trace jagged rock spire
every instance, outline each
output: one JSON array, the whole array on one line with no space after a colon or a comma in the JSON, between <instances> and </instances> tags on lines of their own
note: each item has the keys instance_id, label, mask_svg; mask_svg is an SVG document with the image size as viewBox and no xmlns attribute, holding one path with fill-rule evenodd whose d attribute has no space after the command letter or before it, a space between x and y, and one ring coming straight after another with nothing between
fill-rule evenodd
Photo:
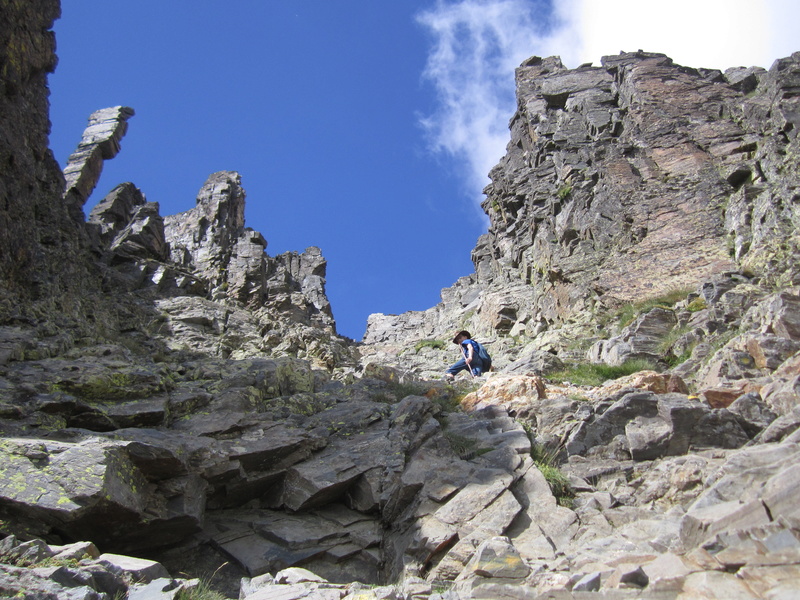
<instances>
[{"instance_id":1,"label":"jagged rock spire","mask_svg":"<svg viewBox=\"0 0 800 600\"><path fill-rule=\"evenodd\" d=\"M90 115L88 125L77 148L69 158L64 171L66 186L64 197L71 209L76 208L81 209L96 186L102 171L103 161L114 158L120 150L120 142L127 130L127 120L135 114L132 108L120 106L97 110Z\"/></svg>"},{"instance_id":2,"label":"jagged rock spire","mask_svg":"<svg viewBox=\"0 0 800 600\"><path fill-rule=\"evenodd\" d=\"M164 218L166 240L170 247L171 262L191 270L209 283L210 297L216 300L231 299L253 308L267 305L299 321L310 321L333 329L334 325L330 304L325 294L325 281L326 263L319 248L311 247L302 253L288 252L272 258L265 253L267 242L262 234L245 226L244 212L246 196L239 173L232 171L221 171L211 175L198 193L196 206L190 210Z\"/></svg>"},{"instance_id":3,"label":"jagged rock spire","mask_svg":"<svg viewBox=\"0 0 800 600\"><path fill-rule=\"evenodd\" d=\"M170 253L164 235L163 220L159 212L159 203L147 202L143 193L131 183L127 182L119 185L94 207L89 216L88 223L97 229L101 244L106 247L118 256L148 258L165 261Z\"/></svg>"},{"instance_id":4,"label":"jagged rock spire","mask_svg":"<svg viewBox=\"0 0 800 600\"><path fill-rule=\"evenodd\" d=\"M196 206L188 211L165 217L165 230L167 241L170 245L172 262L190 268L211 284L212 289L225 287L226 270L231 258L234 245L244 231L245 192L241 185L241 176L236 171L221 171L211 175L199 191ZM267 243L261 238L252 242L257 244L262 255Z\"/></svg>"}]
</instances>

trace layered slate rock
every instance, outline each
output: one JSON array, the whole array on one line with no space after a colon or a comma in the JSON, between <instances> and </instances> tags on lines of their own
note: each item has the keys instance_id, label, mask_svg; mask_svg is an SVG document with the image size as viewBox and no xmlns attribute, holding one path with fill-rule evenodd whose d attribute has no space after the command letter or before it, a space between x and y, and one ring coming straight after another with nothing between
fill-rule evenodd
<instances>
[{"instance_id":1,"label":"layered slate rock","mask_svg":"<svg viewBox=\"0 0 800 600\"><path fill-rule=\"evenodd\" d=\"M244 225L245 193L241 186L241 178L237 172L220 172L211 175L198 193L196 206L185 213L166 217L165 222L167 240L170 245L172 262L192 269L207 281L213 290L219 290L225 283L225 268L229 262L235 241L244 233ZM262 238L262 250L265 245Z\"/></svg>"},{"instance_id":2,"label":"layered slate rock","mask_svg":"<svg viewBox=\"0 0 800 600\"><path fill-rule=\"evenodd\" d=\"M75 151L69 158L64 170L64 175L66 180L65 201L70 209L77 212L82 207L96 186L105 160L114 158L119 153L121 140L127 131L127 120L134 115L134 110L128 107L119 106L97 110L90 115L89 122Z\"/></svg>"},{"instance_id":3,"label":"layered slate rock","mask_svg":"<svg viewBox=\"0 0 800 600\"><path fill-rule=\"evenodd\" d=\"M94 600L111 596L125 596L131 598L171 598L180 593L191 593L199 588L199 580L173 579L162 564L150 560L108 553L100 554L96 546L88 541L65 545L49 545L36 538L24 542L11 535L0 541L0 588L7 597L16 596L34 598L68 598L72 600Z\"/></svg>"},{"instance_id":4,"label":"layered slate rock","mask_svg":"<svg viewBox=\"0 0 800 600\"><path fill-rule=\"evenodd\" d=\"M135 549L149 546L156 531L165 546L178 541L199 530L205 504L205 483L196 476L186 477L185 468L181 469L183 478L160 488L148 482L147 473L125 449L125 444L104 443L91 440L76 444L19 439L7 439L2 446L2 487L0 505L4 516L11 524L8 528L17 535L53 537L55 531L69 541L83 538L90 538L101 547Z\"/></svg>"},{"instance_id":5,"label":"layered slate rock","mask_svg":"<svg viewBox=\"0 0 800 600\"><path fill-rule=\"evenodd\" d=\"M88 219L88 224L97 228L101 245L107 247L117 261L121 258L136 258L166 261L169 254L169 249L164 232L164 223L159 211L159 203L148 203L140 190L129 182L116 187L92 209Z\"/></svg>"},{"instance_id":6,"label":"layered slate rock","mask_svg":"<svg viewBox=\"0 0 800 600\"><path fill-rule=\"evenodd\" d=\"M266 253L267 242L262 234L244 226L245 194L239 173L226 171L213 174L199 192L195 208L162 219L158 203L148 202L141 190L131 183L120 184L95 206L89 217L87 228L95 254L99 257L107 290L149 297L155 313L150 322L165 321L153 332L172 348L187 348L214 355L242 357L254 354L284 355L310 357L329 368L350 362L347 340L335 337L335 322L325 290L326 262L319 248L311 247L301 253L289 252L273 257Z\"/></svg>"},{"instance_id":7,"label":"layered slate rock","mask_svg":"<svg viewBox=\"0 0 800 600\"><path fill-rule=\"evenodd\" d=\"M425 598L615 597L790 597L800 574L800 531L797 525L800 309L794 250L797 58L780 61L771 70L739 69L726 73L680 68L661 55L638 53L605 59L603 67L566 70L553 59L527 61L520 71L521 102L504 171L492 175L492 228L475 249L477 272L442 292L442 308L371 319L371 345L357 371L342 369L343 346L327 323L323 258L317 249L269 258L263 236L244 227L244 193L233 171L212 175L196 207L161 234L157 211L131 183L114 190L85 227L67 214L44 140L43 78L53 61L48 29L56 5L34 2L9 5L9 19L0 26L9 67L3 70L3 159L8 167L6 217L31 217L33 225L11 221L3 239L51 304L19 304L0 321L0 430L3 434L0 517L0 584L6 591L91 599L127 592L132 597L172 598L191 584L171 579L159 563L107 553L125 550L162 558L173 570L207 576L224 568L253 577L226 589L228 597ZM611 334L596 312L631 291L622 285L625 252L635 258L630 272L647 276L651 251L667 252L651 270L670 286L669 259L682 268L696 234L691 224L710 229L696 267L710 274L726 261L749 270L700 277L678 302L642 311ZM594 359L616 363L633 356L657 360L657 370L688 352L692 357L668 373L649 371L598 388L549 382L541 374L581 355L600 336ZM447 383L417 378L409 367L435 372L449 359L451 328L469 328L490 341L498 365L516 374ZM62 315L59 290L92 319L76 329L79 310ZM29 284L4 270L2 300ZM99 304L117 304L117 321L103 319ZM90 268L102 275L100 287L77 275ZM677 89L683 101L666 107L663 91ZM700 210L700 194L722 203ZM649 107L668 111L669 123L648 112ZM638 280L628 286L642 293L649 282ZM367 588L354 580L393 584Z\"/></svg>"},{"instance_id":8,"label":"layered slate rock","mask_svg":"<svg viewBox=\"0 0 800 600\"><path fill-rule=\"evenodd\" d=\"M331 329L335 327L330 305L324 292L326 262L318 248L310 248L301 254L291 252L271 259L266 253L267 242L260 233L244 226L245 193L238 173L225 171L211 175L198 194L196 208L165 218L165 236L170 248L171 262L192 272L206 282L212 300L232 300L254 309L265 306L275 309L293 320Z\"/></svg>"},{"instance_id":9,"label":"layered slate rock","mask_svg":"<svg viewBox=\"0 0 800 600\"><path fill-rule=\"evenodd\" d=\"M445 581L464 597L507 596L579 589L658 591L658 579L687 592L707 580L722 577L771 590L794 574L790 555L767 553L759 543L790 553L800 544L794 521L796 426L771 433L774 442L738 447L762 436L769 421L761 401L753 397L737 411L716 408L684 394L664 392L667 382L654 373L596 390L594 398L575 399L531 376L496 376L463 400L474 412L441 411L453 401L447 386L429 384L424 396L400 396L389 383L366 379L346 386L294 359L236 361L204 358L173 364L126 365L124 349L95 348L93 360L11 361L0 382L13 397L37 396L0 421L10 431L31 433L62 418L75 424L47 438L8 438L0 508L21 535L78 539L83 531L101 546L152 553L165 541L198 555L217 552L217 566L230 560L253 578L301 565L333 583L403 581L397 587L429 595ZM570 483L558 491L540 458L546 447ZM783 579L767 584L768 559L782 566ZM109 513L114 515L114 527L97 527ZM650 385L655 391L631 391L631 385Z\"/></svg>"}]
</instances>

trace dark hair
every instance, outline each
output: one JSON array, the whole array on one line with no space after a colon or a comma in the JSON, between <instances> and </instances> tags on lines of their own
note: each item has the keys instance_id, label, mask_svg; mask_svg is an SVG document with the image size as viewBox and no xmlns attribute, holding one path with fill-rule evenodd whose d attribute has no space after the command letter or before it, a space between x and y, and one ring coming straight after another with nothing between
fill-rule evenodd
<instances>
[{"instance_id":1,"label":"dark hair","mask_svg":"<svg viewBox=\"0 0 800 600\"><path fill-rule=\"evenodd\" d=\"M465 336L467 338L471 339L471 335L468 331L464 330L460 330L454 337L452 341L455 344L459 343L458 342L458 338L461 336Z\"/></svg>"}]
</instances>

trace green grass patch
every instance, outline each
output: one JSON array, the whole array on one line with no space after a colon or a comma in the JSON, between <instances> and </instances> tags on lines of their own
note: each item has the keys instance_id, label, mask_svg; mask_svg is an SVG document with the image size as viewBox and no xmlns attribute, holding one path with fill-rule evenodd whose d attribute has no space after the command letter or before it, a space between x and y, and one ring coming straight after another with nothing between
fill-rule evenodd
<instances>
[{"instance_id":1,"label":"green grass patch","mask_svg":"<svg viewBox=\"0 0 800 600\"><path fill-rule=\"evenodd\" d=\"M478 440L450 432L444 432L443 434L453 450L461 459L468 460L476 457L491 451L491 448L480 448Z\"/></svg>"},{"instance_id":2,"label":"green grass patch","mask_svg":"<svg viewBox=\"0 0 800 600\"><path fill-rule=\"evenodd\" d=\"M690 326L686 325L681 327L673 327L660 343L658 349L661 354L667 354L675 343L684 335L693 329Z\"/></svg>"},{"instance_id":3,"label":"green grass patch","mask_svg":"<svg viewBox=\"0 0 800 600\"><path fill-rule=\"evenodd\" d=\"M531 449L530 456L537 465L555 466L558 460L559 448L552 449L542 444L536 443L533 437L533 432L529 425L524 427L528 436L531 441Z\"/></svg>"},{"instance_id":4,"label":"green grass patch","mask_svg":"<svg viewBox=\"0 0 800 600\"><path fill-rule=\"evenodd\" d=\"M465 391L457 391L450 386L448 386L443 393L430 398L432 402L438 409L434 413L434 417L439 423L443 431L447 429L449 421L448 416L450 413L462 412L461 402L466 395L471 392ZM477 385L470 391L474 391L478 387Z\"/></svg>"},{"instance_id":5,"label":"green grass patch","mask_svg":"<svg viewBox=\"0 0 800 600\"><path fill-rule=\"evenodd\" d=\"M568 382L578 385L584 385L597 386L608 380L616 379L644 370L654 370L654 365L648 361L641 359L634 359L615 366L605 364L583 363L575 364L563 370L550 373L547 378L555 382Z\"/></svg>"},{"instance_id":6,"label":"green grass patch","mask_svg":"<svg viewBox=\"0 0 800 600\"><path fill-rule=\"evenodd\" d=\"M574 497L574 493L570 487L568 479L556 466L537 463L537 466L550 487L553 494L560 506L570 506Z\"/></svg>"},{"instance_id":7,"label":"green grass patch","mask_svg":"<svg viewBox=\"0 0 800 600\"><path fill-rule=\"evenodd\" d=\"M414 348L415 352L419 352L422 349L427 348L431 348L437 350L445 348L445 342L441 340L430 339L426 339L420 341L416 343Z\"/></svg>"},{"instance_id":8,"label":"green grass patch","mask_svg":"<svg viewBox=\"0 0 800 600\"><path fill-rule=\"evenodd\" d=\"M31 558L19 555L13 552L5 554L0 554L0 563L25 568L40 568L55 567L78 568L80 565L78 560L73 558L65 559L58 559L54 557L46 557L38 561Z\"/></svg>"},{"instance_id":9,"label":"green grass patch","mask_svg":"<svg viewBox=\"0 0 800 600\"><path fill-rule=\"evenodd\" d=\"M524 427L531 441L531 457L537 467L543 475L559 505L567 507L571 507L574 496L575 495L569 484L568 478L562 473L558 466L558 459L560 448L549 448L542 444L535 443L533 433L529 425Z\"/></svg>"},{"instance_id":10,"label":"green grass patch","mask_svg":"<svg viewBox=\"0 0 800 600\"><path fill-rule=\"evenodd\" d=\"M659 345L659 350L664 357L667 363L670 367L674 367L684 362L690 358L693 350L697 343L696 341L687 347L677 356L674 352L674 347L676 343L682 337L691 331L691 326L686 326L673 328Z\"/></svg>"},{"instance_id":11,"label":"green grass patch","mask_svg":"<svg viewBox=\"0 0 800 600\"><path fill-rule=\"evenodd\" d=\"M618 328L621 329L633 322L638 316L656 308L672 309L676 303L686 298L693 290L687 289L677 289L660 296L650 298L639 302L624 305L612 314L612 320L616 322Z\"/></svg>"},{"instance_id":12,"label":"green grass patch","mask_svg":"<svg viewBox=\"0 0 800 600\"><path fill-rule=\"evenodd\" d=\"M208 582L201 580L199 584L193 588L180 590L175 597L175 600L226 600L227 597L220 593L212 589Z\"/></svg>"},{"instance_id":13,"label":"green grass patch","mask_svg":"<svg viewBox=\"0 0 800 600\"><path fill-rule=\"evenodd\" d=\"M695 345L694 343L680 354L681 355L667 354L666 361L669 367L675 367L685 362L690 359Z\"/></svg>"},{"instance_id":14,"label":"green grass patch","mask_svg":"<svg viewBox=\"0 0 800 600\"><path fill-rule=\"evenodd\" d=\"M460 402L463 396L454 394L448 394L446 395L438 396L431 399L434 405L438 406L442 413L448 413L459 412L461 409Z\"/></svg>"},{"instance_id":15,"label":"green grass patch","mask_svg":"<svg viewBox=\"0 0 800 600\"><path fill-rule=\"evenodd\" d=\"M707 308L708 306L704 298L702 297L697 297L690 302L687 306L687 310L691 312L698 312Z\"/></svg>"}]
</instances>

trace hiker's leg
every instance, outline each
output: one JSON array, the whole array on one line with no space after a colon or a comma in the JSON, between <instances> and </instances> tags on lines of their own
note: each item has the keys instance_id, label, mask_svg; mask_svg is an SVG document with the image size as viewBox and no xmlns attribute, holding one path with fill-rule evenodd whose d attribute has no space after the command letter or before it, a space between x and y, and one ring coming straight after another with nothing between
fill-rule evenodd
<instances>
[{"instance_id":1,"label":"hiker's leg","mask_svg":"<svg viewBox=\"0 0 800 600\"><path fill-rule=\"evenodd\" d=\"M467 369L466 360L462 359L457 362L448 368L446 372L451 375L455 375L461 371Z\"/></svg>"},{"instance_id":2,"label":"hiker's leg","mask_svg":"<svg viewBox=\"0 0 800 600\"><path fill-rule=\"evenodd\" d=\"M475 376L481 376L483 368L483 364L479 357L474 356L470 364L472 374Z\"/></svg>"}]
</instances>

